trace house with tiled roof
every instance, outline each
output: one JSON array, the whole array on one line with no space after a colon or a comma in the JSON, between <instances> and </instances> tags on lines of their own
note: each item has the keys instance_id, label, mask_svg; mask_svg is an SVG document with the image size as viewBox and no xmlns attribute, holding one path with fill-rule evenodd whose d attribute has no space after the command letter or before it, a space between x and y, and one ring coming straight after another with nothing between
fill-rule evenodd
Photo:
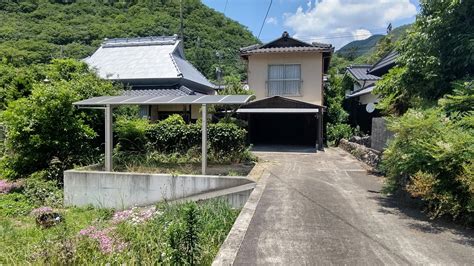
<instances>
[{"instance_id":1,"label":"house with tiled roof","mask_svg":"<svg viewBox=\"0 0 474 266\"><path fill-rule=\"evenodd\" d=\"M391 51L374 64L372 65L352 65L346 68L345 78L351 79L353 85L352 89L345 92L347 100L345 106L349 111L349 120L353 126L359 126L362 131L367 132L371 132L372 118L382 115L374 108L375 104L379 102L379 97L375 94L373 92L376 86L376 82L381 79L383 75L396 65L396 59L399 54L395 51Z\"/></svg>"},{"instance_id":2,"label":"house with tiled roof","mask_svg":"<svg viewBox=\"0 0 474 266\"><path fill-rule=\"evenodd\" d=\"M103 78L123 83L127 89L122 93L126 96L142 96L149 95L158 97L196 95L215 95L214 85L189 62L185 58L182 41L175 36L159 36L132 38L106 39L98 49L90 57L83 59L90 67L96 70L98 75ZM141 105L140 115L148 117L153 120L164 118L173 113L181 113L186 120L196 120L200 114L197 106L175 105L158 106L150 105Z\"/></svg>"},{"instance_id":3,"label":"house with tiled roof","mask_svg":"<svg viewBox=\"0 0 474 266\"><path fill-rule=\"evenodd\" d=\"M264 44L257 44L241 48L240 55L246 64L249 88L255 93L256 101L249 103L238 110L248 121L250 142L255 145L264 144L276 144L311 145L322 149L323 137L323 114L324 108L323 95L324 91L323 76L327 72L334 47L329 44L305 42L292 37L285 31L281 37Z\"/></svg>"},{"instance_id":4,"label":"house with tiled roof","mask_svg":"<svg viewBox=\"0 0 474 266\"><path fill-rule=\"evenodd\" d=\"M349 78L353 83L352 90L346 92L347 97L350 98L358 97L358 101L363 104L367 104L371 102L377 102L378 100L376 96L371 93L375 86L376 81L380 80L381 78L377 76L370 74L369 71L372 67L372 65L352 65L348 67L347 66L346 71L345 78Z\"/></svg>"}]
</instances>

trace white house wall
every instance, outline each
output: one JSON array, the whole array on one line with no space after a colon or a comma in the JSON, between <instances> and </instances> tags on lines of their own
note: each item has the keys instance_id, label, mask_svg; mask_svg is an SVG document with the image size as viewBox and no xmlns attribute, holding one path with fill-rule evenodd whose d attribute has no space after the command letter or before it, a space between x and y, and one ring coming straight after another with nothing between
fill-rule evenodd
<instances>
[{"instance_id":1,"label":"white house wall","mask_svg":"<svg viewBox=\"0 0 474 266\"><path fill-rule=\"evenodd\" d=\"M370 93L359 96L359 100L360 104L367 105L365 104L373 103L377 103L379 100L377 96L371 93Z\"/></svg>"}]
</instances>

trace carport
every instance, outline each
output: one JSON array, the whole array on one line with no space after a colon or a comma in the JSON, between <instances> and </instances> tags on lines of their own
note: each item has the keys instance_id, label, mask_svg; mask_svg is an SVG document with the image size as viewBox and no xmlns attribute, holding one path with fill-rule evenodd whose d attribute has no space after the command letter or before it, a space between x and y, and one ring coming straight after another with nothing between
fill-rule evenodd
<instances>
[{"instance_id":1,"label":"carport","mask_svg":"<svg viewBox=\"0 0 474 266\"><path fill-rule=\"evenodd\" d=\"M213 95L165 96L157 96L147 95L145 96L105 96L95 97L77 102L72 104L80 108L95 109L103 109L105 112L105 171L113 171L113 162L112 158L113 146L113 108L122 105L201 105L202 121L202 175L206 174L207 162L207 105L213 104L226 105L241 105L246 103L251 99L252 95Z\"/></svg>"},{"instance_id":2,"label":"carport","mask_svg":"<svg viewBox=\"0 0 474 266\"><path fill-rule=\"evenodd\" d=\"M323 113L324 107L279 96L272 97L252 102L245 105L238 109L237 112L245 115L249 125L249 139L252 144L272 144L295 145L309 145L315 147L320 150L323 150Z\"/></svg>"}]
</instances>

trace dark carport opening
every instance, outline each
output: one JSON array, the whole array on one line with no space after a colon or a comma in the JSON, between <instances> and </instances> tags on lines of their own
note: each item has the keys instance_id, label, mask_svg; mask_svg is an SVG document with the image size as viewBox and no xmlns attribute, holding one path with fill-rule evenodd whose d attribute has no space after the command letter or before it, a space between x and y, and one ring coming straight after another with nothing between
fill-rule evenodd
<instances>
[{"instance_id":1,"label":"dark carport opening","mask_svg":"<svg viewBox=\"0 0 474 266\"><path fill-rule=\"evenodd\" d=\"M274 96L266 98L248 103L242 106L237 111L238 114L244 117L248 120L249 142L254 145L287 145L310 146L323 151L323 106L287 98L280 96Z\"/></svg>"},{"instance_id":2,"label":"dark carport opening","mask_svg":"<svg viewBox=\"0 0 474 266\"><path fill-rule=\"evenodd\" d=\"M287 145L310 146L315 147L317 140L317 123L316 114L280 113L275 114L269 113L248 114L249 132L249 140L252 145Z\"/></svg>"}]
</instances>

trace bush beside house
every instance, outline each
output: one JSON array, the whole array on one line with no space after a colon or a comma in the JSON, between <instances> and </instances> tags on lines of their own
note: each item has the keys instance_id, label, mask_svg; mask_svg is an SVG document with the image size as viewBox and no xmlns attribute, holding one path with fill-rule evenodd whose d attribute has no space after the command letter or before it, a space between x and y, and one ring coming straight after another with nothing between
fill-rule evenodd
<instances>
[{"instance_id":1,"label":"bush beside house","mask_svg":"<svg viewBox=\"0 0 474 266\"><path fill-rule=\"evenodd\" d=\"M388 178L387 191L403 190L426 202L428 212L433 218L445 215L469 224L474 223L474 173L473 169L474 153L474 87L473 83L474 65L472 38L474 30L474 18L470 15L474 7L474 1L422 1L420 15L405 37L395 46L400 55L397 61L398 65L379 81L375 91L382 99L378 107L391 116L389 127L395 134L383 156L383 167Z\"/></svg>"},{"instance_id":2,"label":"bush beside house","mask_svg":"<svg viewBox=\"0 0 474 266\"><path fill-rule=\"evenodd\" d=\"M103 123L103 112L79 110L72 105L73 102L96 96L116 94L120 88L115 86L110 82L100 79L84 63L69 59L53 60L52 64L45 66L42 71L47 80L35 80L30 83L31 91L27 92L28 96L8 102L7 108L1 113L2 122L6 129L5 155L1 158L1 175L5 178L13 179L27 176L37 171L48 169L50 174L46 176L50 179L55 179L58 183L62 182L62 170L69 168L76 164L82 164L95 160L100 153L98 149L102 141Z\"/></svg>"},{"instance_id":3,"label":"bush beside house","mask_svg":"<svg viewBox=\"0 0 474 266\"><path fill-rule=\"evenodd\" d=\"M389 129L395 133L395 137L384 153L382 167L388 178L387 191L393 192L399 188L406 189L413 197L419 197L427 202L427 209L432 217L438 217L447 214L470 223L474 223L474 141L473 104L468 111L461 102L468 103L474 100L474 85L471 81L463 86L464 90L459 89L456 95L449 95L440 101L440 106L428 109L411 109L401 117L390 119ZM452 105L455 101L461 109L454 110Z\"/></svg>"},{"instance_id":4,"label":"bush beside house","mask_svg":"<svg viewBox=\"0 0 474 266\"><path fill-rule=\"evenodd\" d=\"M472 224L474 220L474 181L473 160L474 90L473 82L474 70L474 47L472 43L474 17L470 14L474 8L474 1L420 1L420 12L415 23L411 25L397 42L389 44L386 48L378 47L376 53L380 56L390 49L396 49L398 55L395 66L377 82L374 92L381 99L377 106L389 119L389 129L396 134L382 156L381 167L387 177L386 192L403 191L426 202L427 212L431 217L449 216L459 221ZM328 109L328 140L336 142L352 132L344 128L344 115L337 109L338 96L343 94L332 88L345 88L344 80L339 81L331 76L330 86L327 90L327 106L336 106L335 110ZM333 69L339 69L350 64L335 57L332 62ZM359 154L356 144L344 142L343 146ZM362 63L360 58L352 63ZM342 121L339 125L331 121Z\"/></svg>"},{"instance_id":5,"label":"bush beside house","mask_svg":"<svg viewBox=\"0 0 474 266\"><path fill-rule=\"evenodd\" d=\"M143 119L118 118L115 129L117 142L118 142L117 151L124 153L147 154L153 153L170 154L187 154L191 151L198 149L201 145L201 125L199 122L195 124L186 124L182 117L178 115L172 115L166 119L155 123L151 123L147 120ZM248 158L246 139L246 130L241 128L233 123L228 123L221 122L209 124L208 128L209 156L212 162L238 162L247 160ZM197 160L200 160L200 154L197 154Z\"/></svg>"},{"instance_id":6,"label":"bush beside house","mask_svg":"<svg viewBox=\"0 0 474 266\"><path fill-rule=\"evenodd\" d=\"M327 111L324 120L327 130L326 139L328 143L337 146L340 140L344 138L347 139L353 135L354 131L348 123L349 115L342 105L345 98L345 89L347 85L342 75L338 74L335 68L330 69L330 76L329 81L325 89L325 94L324 94Z\"/></svg>"}]
</instances>

